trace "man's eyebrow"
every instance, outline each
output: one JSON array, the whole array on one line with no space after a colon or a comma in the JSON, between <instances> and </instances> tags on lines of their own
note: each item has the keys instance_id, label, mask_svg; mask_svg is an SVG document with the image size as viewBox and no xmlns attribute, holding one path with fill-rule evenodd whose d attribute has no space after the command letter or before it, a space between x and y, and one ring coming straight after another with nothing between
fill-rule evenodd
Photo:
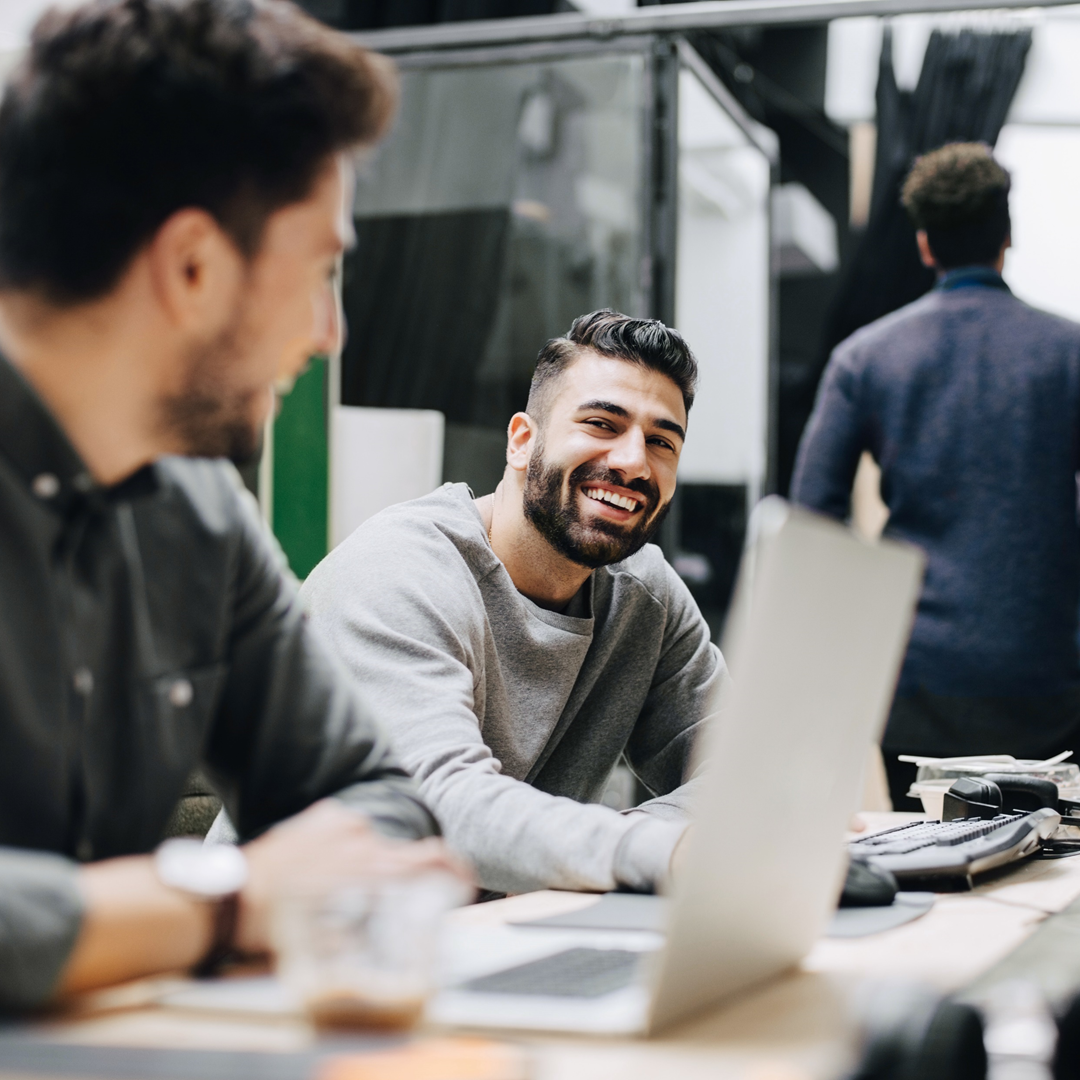
<instances>
[{"instance_id":1,"label":"man's eyebrow","mask_svg":"<svg viewBox=\"0 0 1080 1080\"><path fill-rule=\"evenodd\" d=\"M630 415L627 409L617 404L599 399L594 399L581 404L578 408L579 412L594 410L607 412L620 417L628 419ZM674 421L660 418L653 421L656 427L677 434L685 443L685 430Z\"/></svg>"},{"instance_id":2,"label":"man's eyebrow","mask_svg":"<svg viewBox=\"0 0 1080 1080\"><path fill-rule=\"evenodd\" d=\"M604 411L623 418L629 418L630 414L628 410L618 404L598 399L593 399L582 404L577 408L580 412L593 410Z\"/></svg>"},{"instance_id":3,"label":"man's eyebrow","mask_svg":"<svg viewBox=\"0 0 1080 1080\"><path fill-rule=\"evenodd\" d=\"M657 419L654 422L657 427L664 430L670 431L678 435L681 440L685 442L685 432L683 428L675 422L664 419Z\"/></svg>"}]
</instances>

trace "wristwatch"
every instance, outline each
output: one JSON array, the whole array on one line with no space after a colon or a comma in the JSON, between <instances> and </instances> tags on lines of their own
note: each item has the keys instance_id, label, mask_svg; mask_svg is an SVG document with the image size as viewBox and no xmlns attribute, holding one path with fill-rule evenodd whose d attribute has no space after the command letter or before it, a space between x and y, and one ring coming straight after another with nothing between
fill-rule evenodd
<instances>
[{"instance_id":1,"label":"wristwatch","mask_svg":"<svg viewBox=\"0 0 1080 1080\"><path fill-rule=\"evenodd\" d=\"M234 956L240 892L248 879L247 861L240 848L230 844L206 844L196 839L175 838L165 841L156 850L154 860L156 873L162 883L193 898L214 905L213 931L210 946L203 957L191 970L196 977L206 977L216 973L225 961Z\"/></svg>"}]
</instances>

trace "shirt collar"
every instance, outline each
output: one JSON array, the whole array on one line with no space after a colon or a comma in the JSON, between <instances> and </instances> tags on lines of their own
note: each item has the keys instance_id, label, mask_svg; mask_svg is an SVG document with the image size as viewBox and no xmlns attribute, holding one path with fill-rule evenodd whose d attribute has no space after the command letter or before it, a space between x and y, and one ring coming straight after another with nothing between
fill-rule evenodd
<instances>
[{"instance_id":1,"label":"shirt collar","mask_svg":"<svg viewBox=\"0 0 1080 1080\"><path fill-rule=\"evenodd\" d=\"M6 459L34 497L64 515L77 503L102 503L111 494L134 487L141 488L149 482L153 487L154 467L140 471L113 489L105 489L96 483L85 464L50 411L32 387L10 361L0 354L0 455Z\"/></svg>"},{"instance_id":2,"label":"shirt collar","mask_svg":"<svg viewBox=\"0 0 1080 1080\"><path fill-rule=\"evenodd\" d=\"M936 284L936 289L943 291L952 291L960 288L980 286L994 288L1008 292L1012 292L999 273L992 267L984 265L973 265L953 269L946 272L940 277Z\"/></svg>"}]
</instances>

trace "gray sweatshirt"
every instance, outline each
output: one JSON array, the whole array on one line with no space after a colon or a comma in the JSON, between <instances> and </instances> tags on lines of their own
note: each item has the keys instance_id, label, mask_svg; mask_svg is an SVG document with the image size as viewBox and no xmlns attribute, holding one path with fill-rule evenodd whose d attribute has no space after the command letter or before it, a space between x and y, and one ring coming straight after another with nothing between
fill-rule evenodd
<instances>
[{"instance_id":1,"label":"gray sweatshirt","mask_svg":"<svg viewBox=\"0 0 1080 1080\"><path fill-rule=\"evenodd\" d=\"M648 890L662 881L685 825L693 742L726 668L695 602L656 546L647 546L628 560L594 571L571 615L542 609L519 593L488 541L480 515L465 484L447 484L428 496L389 508L363 524L311 573L301 592L313 622L353 672L405 766L419 782L422 795L442 825L448 844L472 862L485 889L519 892L542 887L607 891L619 885ZM626 814L595 804L622 755L655 798Z\"/></svg>"}]
</instances>

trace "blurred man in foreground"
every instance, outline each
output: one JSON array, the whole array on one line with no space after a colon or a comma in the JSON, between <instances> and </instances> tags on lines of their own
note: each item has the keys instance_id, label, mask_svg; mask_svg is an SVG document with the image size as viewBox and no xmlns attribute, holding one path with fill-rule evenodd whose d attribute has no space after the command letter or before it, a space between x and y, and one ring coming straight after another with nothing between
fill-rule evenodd
<instances>
[{"instance_id":1,"label":"blurred man in foreground","mask_svg":"<svg viewBox=\"0 0 1080 1080\"><path fill-rule=\"evenodd\" d=\"M230 464L194 458L243 458L255 452L277 380L292 378L312 353L333 349L337 331L331 277L350 234L348 149L377 139L393 110L394 81L377 59L284 4L218 0L99 0L80 9L45 16L0 105L0 846L0 1007L24 1007L60 994L164 970L213 965L232 948L258 953L267 947L267 906L281 878L337 869L426 865L444 860L438 842L402 843L434 833L435 824L346 676L309 631L274 551ZM246 865L188 862L150 857L188 774L197 763L213 778L246 844Z\"/></svg>"},{"instance_id":2,"label":"blurred man in foreground","mask_svg":"<svg viewBox=\"0 0 1080 1080\"><path fill-rule=\"evenodd\" d=\"M1077 616L1080 599L1080 532L1077 521L1077 472L1080 467L1080 325L1029 307L1014 297L1000 275L1010 241L1009 176L982 144L952 144L918 159L903 188L903 201L915 223L922 260L940 273L933 292L851 335L831 356L799 453L792 489L793 500L842 519L848 514L853 479L862 451L869 451L881 468L881 495L890 512L885 534L913 542L929 554L924 591L883 744L894 806L901 808L915 768L897 761L899 753L948 756L982 752L1041 757L1080 746L1080 672L1077 655Z\"/></svg>"},{"instance_id":3,"label":"blurred man in foreground","mask_svg":"<svg viewBox=\"0 0 1080 1080\"><path fill-rule=\"evenodd\" d=\"M392 507L366 522L314 570L301 590L311 615L358 678L391 731L395 747L442 824L449 845L471 859L485 888L502 892L542 888L651 890L663 882L686 823L693 744L725 669L699 609L658 548L649 544L671 501L697 375L696 362L681 335L660 323L601 310L577 320L566 337L548 342L538 358L527 407L509 420L505 475L494 493L475 499L465 484L447 484L426 497ZM621 757L655 798L626 814L596 804Z\"/></svg>"}]
</instances>

